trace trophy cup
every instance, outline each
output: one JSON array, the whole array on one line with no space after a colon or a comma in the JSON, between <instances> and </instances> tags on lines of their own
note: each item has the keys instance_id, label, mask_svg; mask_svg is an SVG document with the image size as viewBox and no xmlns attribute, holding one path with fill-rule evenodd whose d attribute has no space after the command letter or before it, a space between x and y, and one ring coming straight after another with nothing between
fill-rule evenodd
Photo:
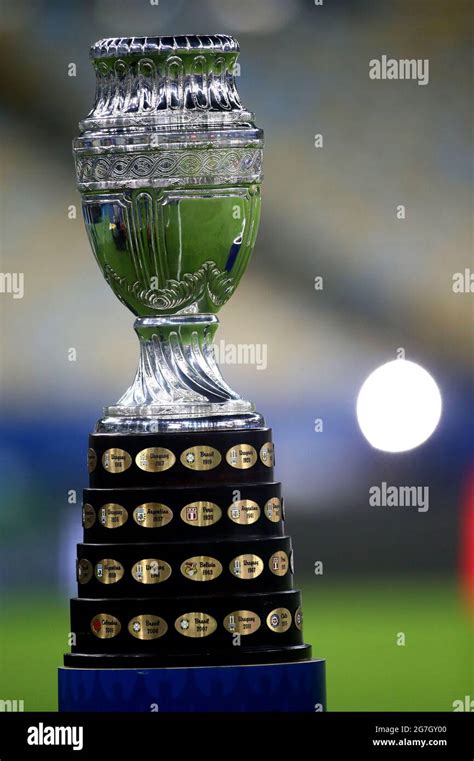
<instances>
[{"instance_id":1,"label":"trophy cup","mask_svg":"<svg viewBox=\"0 0 474 761\"><path fill-rule=\"evenodd\" d=\"M290 537L284 535L281 487L273 478L274 456L271 431L252 403L243 399L224 381L212 351L218 312L237 289L253 249L259 223L263 134L240 102L233 73L239 49L236 39L225 35L102 39L92 47L91 56L97 77L96 100L73 146L86 230L101 272L119 300L133 312L141 352L134 382L117 402L107 407L90 437L88 454L89 488L84 490L83 520L84 542L78 546L77 571L78 597L71 601L72 647L59 674L60 710L121 711L312 711L324 708L324 662L311 659L311 648L303 642L300 592L293 589L293 554Z\"/></svg>"}]
</instances>

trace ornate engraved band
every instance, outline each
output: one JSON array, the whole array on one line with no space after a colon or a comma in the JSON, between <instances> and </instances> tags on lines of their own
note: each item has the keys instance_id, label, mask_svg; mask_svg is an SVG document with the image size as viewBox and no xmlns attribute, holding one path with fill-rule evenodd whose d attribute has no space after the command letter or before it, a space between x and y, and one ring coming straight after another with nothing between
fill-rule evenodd
<instances>
[{"instance_id":1,"label":"ornate engraved band","mask_svg":"<svg viewBox=\"0 0 474 761\"><path fill-rule=\"evenodd\" d=\"M83 191L89 190L142 187L144 182L153 187L165 187L180 184L202 185L206 184L251 183L262 182L262 150L258 148L232 148L227 149L195 150L164 150L132 152L117 152L105 154L76 153L76 172L79 189Z\"/></svg>"}]
</instances>

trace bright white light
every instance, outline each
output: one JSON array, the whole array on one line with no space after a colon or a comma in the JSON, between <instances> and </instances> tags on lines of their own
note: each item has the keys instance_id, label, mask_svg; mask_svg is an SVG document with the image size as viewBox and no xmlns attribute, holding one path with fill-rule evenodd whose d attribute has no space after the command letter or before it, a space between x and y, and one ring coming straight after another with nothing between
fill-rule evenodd
<instances>
[{"instance_id":1,"label":"bright white light","mask_svg":"<svg viewBox=\"0 0 474 761\"><path fill-rule=\"evenodd\" d=\"M407 360L397 359L381 366L370 374L362 386L357 401L357 416L360 428L368 441L375 448L391 452L400 452L410 450L426 441L435 430L441 417L442 403L440 392L436 383L430 374L418 364Z\"/></svg>"}]
</instances>

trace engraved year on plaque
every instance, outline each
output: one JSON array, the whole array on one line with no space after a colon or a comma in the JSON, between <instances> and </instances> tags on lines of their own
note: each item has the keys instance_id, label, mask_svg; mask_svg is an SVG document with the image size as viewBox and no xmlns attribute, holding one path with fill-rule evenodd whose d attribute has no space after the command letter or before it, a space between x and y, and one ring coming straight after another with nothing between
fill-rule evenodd
<instances>
[{"instance_id":1,"label":"engraved year on plaque","mask_svg":"<svg viewBox=\"0 0 474 761\"><path fill-rule=\"evenodd\" d=\"M264 513L268 520L272 522L279 522L282 518L282 511L281 500L275 496L267 501L264 507Z\"/></svg>"},{"instance_id":2,"label":"engraved year on plaque","mask_svg":"<svg viewBox=\"0 0 474 761\"><path fill-rule=\"evenodd\" d=\"M287 553L281 550L276 552L270 557L268 565L270 570L274 575L279 576L284 576L288 572L289 564L289 559Z\"/></svg>"},{"instance_id":3,"label":"engraved year on plaque","mask_svg":"<svg viewBox=\"0 0 474 761\"><path fill-rule=\"evenodd\" d=\"M176 461L175 456L171 450L161 447L150 447L142 450L138 453L135 459L136 464L141 470L154 473L166 471L173 466Z\"/></svg>"},{"instance_id":4,"label":"engraved year on plaque","mask_svg":"<svg viewBox=\"0 0 474 761\"><path fill-rule=\"evenodd\" d=\"M90 628L94 635L100 639L110 639L118 635L121 629L120 621L114 616L106 613L98 613L91 621Z\"/></svg>"},{"instance_id":5,"label":"engraved year on plaque","mask_svg":"<svg viewBox=\"0 0 474 761\"><path fill-rule=\"evenodd\" d=\"M223 623L226 630L231 633L237 633L243 635L249 635L254 633L260 628L261 620L257 614L251 611L245 610L239 610L231 613L226 616Z\"/></svg>"},{"instance_id":6,"label":"engraved year on plaque","mask_svg":"<svg viewBox=\"0 0 474 761\"><path fill-rule=\"evenodd\" d=\"M104 584L112 584L117 582L124 576L124 569L122 565L119 561L112 559L103 559L96 563L94 571L95 576L98 581Z\"/></svg>"},{"instance_id":7,"label":"engraved year on plaque","mask_svg":"<svg viewBox=\"0 0 474 761\"><path fill-rule=\"evenodd\" d=\"M255 501L246 499L233 502L229 507L227 512L228 516L234 523L242 525L251 525L258 521L260 514L260 507Z\"/></svg>"},{"instance_id":8,"label":"engraved year on plaque","mask_svg":"<svg viewBox=\"0 0 474 761\"><path fill-rule=\"evenodd\" d=\"M141 560L134 564L132 568L132 576L137 582L145 584L157 584L165 581L171 576L172 570L171 566L163 560L150 558L148 559Z\"/></svg>"},{"instance_id":9,"label":"engraved year on plaque","mask_svg":"<svg viewBox=\"0 0 474 761\"><path fill-rule=\"evenodd\" d=\"M143 614L135 617L130 620L128 626L129 633L134 637L141 640L151 640L160 638L167 632L168 626L165 620L158 616L152 615L147 615Z\"/></svg>"},{"instance_id":10,"label":"engraved year on plaque","mask_svg":"<svg viewBox=\"0 0 474 761\"><path fill-rule=\"evenodd\" d=\"M217 626L216 620L208 614L203 612L189 612L191 613L186 613L177 618L175 622L175 629L184 636L192 638L202 638L210 635L216 630Z\"/></svg>"},{"instance_id":11,"label":"engraved year on plaque","mask_svg":"<svg viewBox=\"0 0 474 761\"><path fill-rule=\"evenodd\" d=\"M222 458L220 452L214 448L209 446L202 445L200 446L194 446L187 449L181 454L180 461L187 468L197 471L207 471L216 468L220 463Z\"/></svg>"},{"instance_id":12,"label":"engraved year on plaque","mask_svg":"<svg viewBox=\"0 0 474 761\"><path fill-rule=\"evenodd\" d=\"M217 504L207 501L198 501L189 504L183 507L180 514L183 521L186 524L198 527L209 526L218 522L222 516L222 512L220 508Z\"/></svg>"},{"instance_id":13,"label":"engraved year on plaque","mask_svg":"<svg viewBox=\"0 0 474 761\"><path fill-rule=\"evenodd\" d=\"M285 608L277 608L269 613L266 620L267 625L271 630L277 633L284 633L290 628L292 620L291 612Z\"/></svg>"},{"instance_id":14,"label":"engraved year on plaque","mask_svg":"<svg viewBox=\"0 0 474 761\"><path fill-rule=\"evenodd\" d=\"M132 464L132 459L129 453L122 449L118 448L112 448L105 451L102 457L102 464L105 470L110 473L116 474L125 472Z\"/></svg>"},{"instance_id":15,"label":"engraved year on plaque","mask_svg":"<svg viewBox=\"0 0 474 761\"><path fill-rule=\"evenodd\" d=\"M244 554L234 558L229 565L229 569L232 574L238 578L246 580L254 579L262 573L264 566L262 559L253 554Z\"/></svg>"},{"instance_id":16,"label":"engraved year on plaque","mask_svg":"<svg viewBox=\"0 0 474 761\"><path fill-rule=\"evenodd\" d=\"M164 526L171 522L173 518L173 511L167 506L160 503L145 503L135 508L133 512L133 520L140 526L147 528L159 528Z\"/></svg>"},{"instance_id":17,"label":"engraved year on plaque","mask_svg":"<svg viewBox=\"0 0 474 761\"><path fill-rule=\"evenodd\" d=\"M197 556L186 559L181 565L180 569L183 576L194 581L199 581L204 582L216 579L222 572L222 565L217 559L206 556Z\"/></svg>"},{"instance_id":18,"label":"engraved year on plaque","mask_svg":"<svg viewBox=\"0 0 474 761\"><path fill-rule=\"evenodd\" d=\"M247 469L253 467L257 460L257 453L254 447L248 444L239 444L232 447L227 451L226 458L227 463L232 467L238 469Z\"/></svg>"},{"instance_id":19,"label":"engraved year on plaque","mask_svg":"<svg viewBox=\"0 0 474 761\"><path fill-rule=\"evenodd\" d=\"M124 525L128 518L127 510L119 504L113 503L106 503L99 509L98 514L99 521L101 525L108 529L116 528Z\"/></svg>"}]
</instances>

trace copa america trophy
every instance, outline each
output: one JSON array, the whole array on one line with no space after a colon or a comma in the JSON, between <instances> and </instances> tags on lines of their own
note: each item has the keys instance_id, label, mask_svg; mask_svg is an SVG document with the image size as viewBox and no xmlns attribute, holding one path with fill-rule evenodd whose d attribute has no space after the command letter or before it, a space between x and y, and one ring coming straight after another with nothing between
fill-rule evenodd
<instances>
[{"instance_id":1,"label":"copa america trophy","mask_svg":"<svg viewBox=\"0 0 474 761\"><path fill-rule=\"evenodd\" d=\"M79 596L71 601L72 648L59 675L60 710L203 711L312 711L324 708L324 662L312 660L310 646L303 644L300 592L293 589L293 554L290 538L284 535L281 485L273 480L274 456L271 431L260 414L224 381L214 356L213 341L218 322L216 314L236 290L252 253L259 225L263 134L239 101L234 74L239 48L232 36L190 36L104 39L92 46L91 56L97 77L96 101L73 146L87 234L102 274L119 299L136 315L135 328L141 346L136 378L117 403L108 406L90 438L88 458L90 481L83 504L84 543L78 545L77 574Z\"/></svg>"}]
</instances>

